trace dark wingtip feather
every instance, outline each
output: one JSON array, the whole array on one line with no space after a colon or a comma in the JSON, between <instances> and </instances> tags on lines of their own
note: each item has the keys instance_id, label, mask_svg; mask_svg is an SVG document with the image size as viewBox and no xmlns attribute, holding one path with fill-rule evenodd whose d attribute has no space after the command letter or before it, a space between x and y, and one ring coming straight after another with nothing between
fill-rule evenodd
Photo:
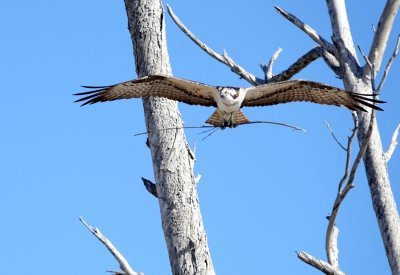
<instances>
[{"instance_id":1,"label":"dark wingtip feather","mask_svg":"<svg viewBox=\"0 0 400 275\"><path fill-rule=\"evenodd\" d=\"M96 90L94 90L83 92L81 92L73 94L75 96L85 96L83 97L78 99L74 101L75 103L85 101L81 106L83 106L96 103L101 101L98 97L106 90L114 86L112 85L110 86L82 86L83 88L94 89Z\"/></svg>"},{"instance_id":2,"label":"dark wingtip feather","mask_svg":"<svg viewBox=\"0 0 400 275\"><path fill-rule=\"evenodd\" d=\"M371 95L367 95L356 93L351 93L353 97L354 100L358 103L366 106L376 110L383 111L383 109L375 104L381 103L385 103L387 102L383 101L373 98L367 97ZM366 113L366 110L359 105L358 107L361 111L365 111ZM374 95L372 95L372 96L376 96Z\"/></svg>"}]
</instances>

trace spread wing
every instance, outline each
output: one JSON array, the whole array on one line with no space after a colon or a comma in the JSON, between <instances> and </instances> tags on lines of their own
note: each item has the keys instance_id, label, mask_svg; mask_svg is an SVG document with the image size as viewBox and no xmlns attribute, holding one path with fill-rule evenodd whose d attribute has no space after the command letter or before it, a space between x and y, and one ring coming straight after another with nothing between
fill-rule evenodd
<instances>
[{"instance_id":1,"label":"spread wing","mask_svg":"<svg viewBox=\"0 0 400 275\"><path fill-rule=\"evenodd\" d=\"M93 90L74 94L82 97L74 102L83 102L82 106L99 102L111 101L121 99L153 97L162 97L182 102L193 105L212 106L217 106L214 96L216 89L212 86L192 81L169 76L157 75L152 75L135 80L133 80L110 86L82 86L85 88L95 89Z\"/></svg>"},{"instance_id":2,"label":"spread wing","mask_svg":"<svg viewBox=\"0 0 400 275\"><path fill-rule=\"evenodd\" d=\"M382 101L373 99L367 95L353 93L347 92L337 88L316 82L301 80L288 80L290 81L285 81L252 87L247 90L242 106L246 106L250 107L257 106L264 106L299 101L305 101L330 105L343 106L351 110L355 110L366 111L363 106L367 106L379 110L383 109L373 104L378 103L385 103Z\"/></svg>"}]
</instances>

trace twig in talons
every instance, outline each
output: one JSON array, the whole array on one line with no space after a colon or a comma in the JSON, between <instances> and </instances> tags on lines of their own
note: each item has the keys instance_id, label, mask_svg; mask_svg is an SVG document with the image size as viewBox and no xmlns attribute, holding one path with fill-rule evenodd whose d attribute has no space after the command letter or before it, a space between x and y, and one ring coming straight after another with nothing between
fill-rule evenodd
<instances>
[{"instance_id":1,"label":"twig in talons","mask_svg":"<svg viewBox=\"0 0 400 275\"><path fill-rule=\"evenodd\" d=\"M399 51L400 43L400 36L399 34L397 41L395 48L395 49L387 64L382 78L380 82L376 91L376 93L378 93L379 94L381 90L389 72L391 66Z\"/></svg>"},{"instance_id":2,"label":"twig in talons","mask_svg":"<svg viewBox=\"0 0 400 275\"><path fill-rule=\"evenodd\" d=\"M314 267L322 272L326 274L344 275L346 274L342 271L326 262L316 258L313 256L305 252L297 252L296 250L297 257L304 262Z\"/></svg>"},{"instance_id":3,"label":"twig in talons","mask_svg":"<svg viewBox=\"0 0 400 275\"><path fill-rule=\"evenodd\" d=\"M399 132L400 127L400 123L395 130L392 136L391 142L389 146L387 151L385 153L386 162L390 162L389 161L398 143L397 140Z\"/></svg>"},{"instance_id":4,"label":"twig in talons","mask_svg":"<svg viewBox=\"0 0 400 275\"><path fill-rule=\"evenodd\" d=\"M347 150L341 143L337 138L334 133L329 124L327 121L324 121L324 123L328 129L328 131L329 131L331 135L339 146L345 151L347 151Z\"/></svg>"},{"instance_id":5,"label":"twig in talons","mask_svg":"<svg viewBox=\"0 0 400 275\"><path fill-rule=\"evenodd\" d=\"M124 275L144 275L144 273L140 272L136 272L132 269L127 261L123 256L107 238L102 234L98 228L94 228L86 223L85 220L81 217L79 217L79 219L88 230L92 232L93 236L94 234L98 240L103 243L110 252L118 262L122 270Z\"/></svg>"},{"instance_id":6,"label":"twig in talons","mask_svg":"<svg viewBox=\"0 0 400 275\"><path fill-rule=\"evenodd\" d=\"M267 121L251 121L249 122L240 124L240 125L255 124L271 124L281 126L287 127L297 131L307 132L307 130L303 128L297 126L284 123L279 122Z\"/></svg>"},{"instance_id":7,"label":"twig in talons","mask_svg":"<svg viewBox=\"0 0 400 275\"><path fill-rule=\"evenodd\" d=\"M213 128L216 126L205 125L201 125L203 126L191 126L175 127L167 128L163 129L155 130L154 131L165 131L173 130L186 129L192 129L209 128ZM134 134L134 136L138 136L148 134L152 132L154 130L149 130L149 131L137 133L138 134ZM146 145L148 145L147 142Z\"/></svg>"},{"instance_id":8,"label":"twig in talons","mask_svg":"<svg viewBox=\"0 0 400 275\"><path fill-rule=\"evenodd\" d=\"M313 40L327 51L333 55L336 56L336 50L334 46L321 36L313 29L308 25L303 22L298 18L292 14L289 13L277 6L274 6L277 11L288 20L291 22L303 31Z\"/></svg>"},{"instance_id":9,"label":"twig in talons","mask_svg":"<svg viewBox=\"0 0 400 275\"><path fill-rule=\"evenodd\" d=\"M145 187L147 191L155 197L158 198L157 190L156 188L156 184L155 184L149 180L146 179L142 177L143 178L141 178Z\"/></svg>"}]
</instances>

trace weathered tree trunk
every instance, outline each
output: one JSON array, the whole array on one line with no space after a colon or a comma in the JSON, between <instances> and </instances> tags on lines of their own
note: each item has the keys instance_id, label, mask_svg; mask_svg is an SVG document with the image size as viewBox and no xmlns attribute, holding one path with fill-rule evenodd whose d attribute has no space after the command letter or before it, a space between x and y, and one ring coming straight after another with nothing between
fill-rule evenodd
<instances>
[{"instance_id":1,"label":"weathered tree trunk","mask_svg":"<svg viewBox=\"0 0 400 275\"><path fill-rule=\"evenodd\" d=\"M383 151L377 123L376 120L364 158L364 162L372 199L373 207L376 215L391 269L392 274L400 275L400 221L395 201L391 190L385 155ZM370 67L359 67L347 17L344 0L327 0L328 7L331 18L332 28L334 34L333 38L339 50L340 63L341 67L341 76L348 91L365 94L372 94L373 92L371 80L376 72L372 72ZM373 65L375 70L379 70L382 58L393 21L399 6L399 1L388 1L381 18L371 50L369 59ZM359 125L358 138L360 145L364 142L371 118L371 114L359 112Z\"/></svg>"},{"instance_id":2,"label":"weathered tree trunk","mask_svg":"<svg viewBox=\"0 0 400 275\"><path fill-rule=\"evenodd\" d=\"M215 274L209 251L200 211L196 185L193 174L193 164L194 160L186 141L183 130L177 130L159 131L167 128L182 127L182 121L177 106L177 102L159 98L143 99L146 125L149 132L148 141L151 152L157 192L161 215L163 229L168 249L172 272L174 274ZM171 69L166 44L164 13L160 0L125 0L125 4L128 18L128 24L133 44L137 75L141 77L153 74L171 74Z\"/></svg>"}]
</instances>

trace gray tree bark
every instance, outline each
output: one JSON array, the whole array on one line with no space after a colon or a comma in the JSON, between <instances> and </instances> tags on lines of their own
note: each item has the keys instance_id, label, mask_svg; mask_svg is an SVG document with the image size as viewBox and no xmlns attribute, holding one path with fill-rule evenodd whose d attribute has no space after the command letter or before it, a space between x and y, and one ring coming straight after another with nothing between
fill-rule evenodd
<instances>
[{"instance_id":1,"label":"gray tree bark","mask_svg":"<svg viewBox=\"0 0 400 275\"><path fill-rule=\"evenodd\" d=\"M364 94L373 94L372 81L380 67L387 42L394 19L399 8L400 1L388 1L382 14L369 55L369 60L373 67L367 64L364 68L359 65L354 46L347 17L344 0L327 0L328 9L331 19L333 34L333 39L336 44L338 51L337 57L339 60L341 71L340 75L347 90L352 92ZM372 200L373 207L376 215L392 274L400 275L400 221L394 197L391 188L385 155L383 150L378 128L377 121L375 123L364 158L363 158ZM371 114L359 112L359 127L358 136L359 144L363 144L371 118Z\"/></svg>"},{"instance_id":2,"label":"gray tree bark","mask_svg":"<svg viewBox=\"0 0 400 275\"><path fill-rule=\"evenodd\" d=\"M172 272L174 274L215 274L210 255L199 206L199 202L193 172L194 158L188 146L182 129L162 131L167 128L182 128L182 122L180 114L177 108L177 102L160 98L143 99L146 126L148 131L148 142L151 152L157 193L160 209L163 229L168 250ZM128 18L128 25L133 44L136 70L138 77L154 74L160 74L171 75L171 70L166 43L164 13L161 0L125 0L125 4Z\"/></svg>"}]
</instances>

